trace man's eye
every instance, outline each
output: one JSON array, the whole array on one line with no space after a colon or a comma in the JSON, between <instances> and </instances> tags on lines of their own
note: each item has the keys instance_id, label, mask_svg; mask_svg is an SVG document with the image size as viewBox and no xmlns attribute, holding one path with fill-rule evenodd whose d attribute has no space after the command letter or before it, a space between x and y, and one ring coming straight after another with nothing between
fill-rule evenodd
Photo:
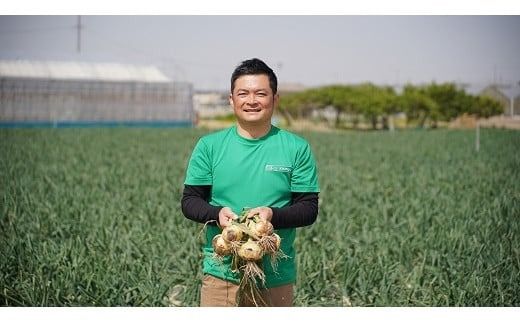
<instances>
[{"instance_id":1,"label":"man's eye","mask_svg":"<svg viewBox=\"0 0 520 323\"><path fill-rule=\"evenodd\" d=\"M258 93L257 95L263 97L267 95L264 93Z\"/></svg>"}]
</instances>

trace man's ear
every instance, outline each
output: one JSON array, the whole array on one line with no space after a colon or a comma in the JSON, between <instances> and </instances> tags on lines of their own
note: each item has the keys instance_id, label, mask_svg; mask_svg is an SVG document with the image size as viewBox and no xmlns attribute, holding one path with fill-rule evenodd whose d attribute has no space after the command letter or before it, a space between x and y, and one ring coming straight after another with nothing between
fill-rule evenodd
<instances>
[{"instance_id":1,"label":"man's ear","mask_svg":"<svg viewBox=\"0 0 520 323\"><path fill-rule=\"evenodd\" d=\"M231 107L234 107L233 98L232 99L232 94L229 94L229 105L230 103Z\"/></svg>"},{"instance_id":2,"label":"man's ear","mask_svg":"<svg viewBox=\"0 0 520 323\"><path fill-rule=\"evenodd\" d=\"M276 109L278 107L279 101L280 98L278 93L274 95L273 100L273 105Z\"/></svg>"}]
</instances>

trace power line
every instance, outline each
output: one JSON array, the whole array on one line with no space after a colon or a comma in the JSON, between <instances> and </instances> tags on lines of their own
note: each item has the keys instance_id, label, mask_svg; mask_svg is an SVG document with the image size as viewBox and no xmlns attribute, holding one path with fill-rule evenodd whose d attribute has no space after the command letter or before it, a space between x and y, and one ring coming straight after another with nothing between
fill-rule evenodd
<instances>
[{"instance_id":1,"label":"power line","mask_svg":"<svg viewBox=\"0 0 520 323\"><path fill-rule=\"evenodd\" d=\"M81 53L81 30L83 26L82 27L81 20L81 16L78 15L77 18L77 26L76 24L77 32L77 52L80 53Z\"/></svg>"},{"instance_id":2,"label":"power line","mask_svg":"<svg viewBox=\"0 0 520 323\"><path fill-rule=\"evenodd\" d=\"M136 54L145 57L149 59L152 58L165 62L175 62L172 64L178 64L189 65L193 67L210 68L218 68L225 67L222 65L196 61L167 57L162 55L158 55L153 52L149 52L122 42L107 38L104 32L98 31L94 28L88 27L90 28L82 28L87 32L92 33L99 37L104 39L110 46L118 49L122 49L133 54Z\"/></svg>"}]
</instances>

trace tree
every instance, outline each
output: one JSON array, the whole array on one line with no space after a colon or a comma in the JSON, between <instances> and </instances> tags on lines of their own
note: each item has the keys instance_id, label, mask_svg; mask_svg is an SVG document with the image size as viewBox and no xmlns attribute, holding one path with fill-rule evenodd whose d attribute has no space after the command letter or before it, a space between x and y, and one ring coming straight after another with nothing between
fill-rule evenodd
<instances>
[{"instance_id":1,"label":"tree","mask_svg":"<svg viewBox=\"0 0 520 323\"><path fill-rule=\"evenodd\" d=\"M429 97L436 102L438 109L438 113L436 116L438 120L447 121L452 120L461 115L470 111L471 107L471 96L465 93L464 89L458 89L456 85L452 83L439 84L433 83L420 89L421 92ZM434 120L435 124L437 120Z\"/></svg>"},{"instance_id":2,"label":"tree","mask_svg":"<svg viewBox=\"0 0 520 323\"><path fill-rule=\"evenodd\" d=\"M501 104L497 101L492 98L485 96L475 96L471 98L469 113L473 114L480 118L487 118L494 115L498 115L503 113L503 108Z\"/></svg>"},{"instance_id":3,"label":"tree","mask_svg":"<svg viewBox=\"0 0 520 323\"><path fill-rule=\"evenodd\" d=\"M415 87L411 85L406 85L400 100L403 107L404 111L409 119L414 120L418 120L419 126L424 128L428 119L437 120L439 115L439 105L432 99L423 91L419 88Z\"/></svg>"}]
</instances>

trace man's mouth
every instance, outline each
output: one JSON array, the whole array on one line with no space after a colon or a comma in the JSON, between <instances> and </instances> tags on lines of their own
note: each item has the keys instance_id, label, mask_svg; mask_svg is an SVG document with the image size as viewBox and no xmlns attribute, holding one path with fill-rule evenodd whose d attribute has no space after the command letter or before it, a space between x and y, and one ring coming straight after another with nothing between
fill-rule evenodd
<instances>
[{"instance_id":1,"label":"man's mouth","mask_svg":"<svg viewBox=\"0 0 520 323\"><path fill-rule=\"evenodd\" d=\"M247 109L244 109L245 112L259 112L262 110L259 108L251 108Z\"/></svg>"}]
</instances>

